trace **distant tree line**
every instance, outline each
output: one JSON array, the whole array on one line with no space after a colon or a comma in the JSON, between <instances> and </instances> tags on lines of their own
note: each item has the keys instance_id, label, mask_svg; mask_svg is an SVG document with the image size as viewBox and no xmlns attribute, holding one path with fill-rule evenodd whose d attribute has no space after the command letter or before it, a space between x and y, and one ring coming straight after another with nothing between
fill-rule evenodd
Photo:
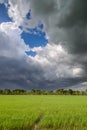
<instances>
[{"instance_id":1,"label":"distant tree line","mask_svg":"<svg viewBox=\"0 0 87 130\"><path fill-rule=\"evenodd\" d=\"M1 90L0 88L0 95L87 95L87 90L85 91L75 91L71 89L66 90L64 89L60 89L53 91L37 90L33 89L31 91L27 91L22 89L17 89L13 90L7 89Z\"/></svg>"}]
</instances>

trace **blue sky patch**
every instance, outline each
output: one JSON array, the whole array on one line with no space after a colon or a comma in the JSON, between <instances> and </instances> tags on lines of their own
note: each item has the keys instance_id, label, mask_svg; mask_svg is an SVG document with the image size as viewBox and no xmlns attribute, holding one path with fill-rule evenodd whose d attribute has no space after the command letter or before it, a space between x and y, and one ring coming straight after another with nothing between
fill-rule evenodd
<instances>
[{"instance_id":1,"label":"blue sky patch","mask_svg":"<svg viewBox=\"0 0 87 130\"><path fill-rule=\"evenodd\" d=\"M5 22L12 22L12 21L9 17L7 11L8 10L5 6L4 4L0 4L0 23Z\"/></svg>"},{"instance_id":2,"label":"blue sky patch","mask_svg":"<svg viewBox=\"0 0 87 130\"><path fill-rule=\"evenodd\" d=\"M31 19L31 10L29 10L29 11L26 15L27 20L28 19Z\"/></svg>"},{"instance_id":3,"label":"blue sky patch","mask_svg":"<svg viewBox=\"0 0 87 130\"><path fill-rule=\"evenodd\" d=\"M45 37L46 34L43 32L37 32L37 30L35 35L34 30L32 30L32 33L28 33L24 32L21 34L21 36L24 40L27 45L29 45L29 47L34 48L32 47L37 47L42 46L43 47L47 45L48 41Z\"/></svg>"},{"instance_id":4,"label":"blue sky patch","mask_svg":"<svg viewBox=\"0 0 87 130\"><path fill-rule=\"evenodd\" d=\"M28 28L29 33L25 32L22 33L21 36L24 40L26 42L24 43L30 46L28 47L34 48L32 47L37 47L42 46L43 47L47 45L48 41L46 38L46 36L45 32L43 32L44 25L43 27L43 25L40 21L38 25L36 26L38 27L32 28L33 29ZM0 4L0 23L5 22L12 22L11 18L8 16L8 8L5 8L7 7L3 4ZM26 14L26 18L28 19L31 19L31 10L28 10L30 11ZM22 30L22 26L18 27ZM34 55L33 52L32 55ZM30 53L32 52L27 52Z\"/></svg>"},{"instance_id":5,"label":"blue sky patch","mask_svg":"<svg viewBox=\"0 0 87 130\"><path fill-rule=\"evenodd\" d=\"M26 51L26 54L31 56L34 57L36 56L36 52L32 51Z\"/></svg>"}]
</instances>

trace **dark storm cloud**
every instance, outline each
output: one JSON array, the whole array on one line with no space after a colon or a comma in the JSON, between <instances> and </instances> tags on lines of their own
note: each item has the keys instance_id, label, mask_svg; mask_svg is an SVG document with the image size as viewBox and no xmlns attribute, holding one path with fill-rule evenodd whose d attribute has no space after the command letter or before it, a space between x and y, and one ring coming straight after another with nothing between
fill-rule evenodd
<instances>
[{"instance_id":1,"label":"dark storm cloud","mask_svg":"<svg viewBox=\"0 0 87 130\"><path fill-rule=\"evenodd\" d=\"M20 60L18 60L10 58L4 57L0 57L0 87L10 87L14 88L14 86L18 87L22 87L20 88L24 87L26 90L26 86L28 90L30 86L31 87L36 84L37 86L37 83L42 76L40 75L42 75L42 71L40 67L41 66L33 67L35 66L31 64L33 63L27 64L26 61L24 59Z\"/></svg>"},{"instance_id":2,"label":"dark storm cloud","mask_svg":"<svg viewBox=\"0 0 87 130\"><path fill-rule=\"evenodd\" d=\"M39 7L41 8L38 8L38 4L35 4L35 0L32 0L31 2L32 12L34 16L34 17L38 17L40 20L40 16L43 23L44 23L45 29L49 38L49 43L50 41L56 44L60 43L61 41L61 44L66 50L69 53L73 55L75 59L74 62L79 62L78 63L85 67L83 67L86 71L87 59L85 58L84 60L84 56L86 57L87 53L87 0L57 0L53 1L52 7L48 12L47 7L49 10L49 6L43 6L43 0L37 0L37 3L39 3ZM50 1L44 0L45 5L50 5L52 1ZM78 61L78 57L81 59Z\"/></svg>"},{"instance_id":3,"label":"dark storm cloud","mask_svg":"<svg viewBox=\"0 0 87 130\"><path fill-rule=\"evenodd\" d=\"M81 54L86 53L87 49L87 37L86 39L87 31L87 1L85 0L47 0L29 0L22 1L24 0L19 1L9 0L10 4L9 13L16 23L20 23L21 25L20 21L24 18L24 13L25 15L29 9L27 8L31 8L31 15L33 19L32 20L32 25L35 21L35 25L37 22L36 23L37 18L38 20L43 22L45 29L46 32L49 37L49 42L51 41L54 43L58 44L59 42L63 42L66 49L68 49L68 52L73 54ZM20 13L20 11L23 16L19 15ZM25 8L23 10L23 3ZM14 8L17 6L17 9ZM12 9L13 11L14 9L14 14L13 13ZM14 15L15 13L17 15ZM28 22L30 22L29 20Z\"/></svg>"},{"instance_id":4,"label":"dark storm cloud","mask_svg":"<svg viewBox=\"0 0 87 130\"><path fill-rule=\"evenodd\" d=\"M69 52L74 53L86 53L87 49L87 16L87 1L85 0L84 1L80 0L66 0L64 3L64 0L56 0L52 1L48 0L49 1L44 0L38 1L40 0L32 0L31 2L31 6L33 11L36 16L43 18L45 26L49 27L47 30L48 36L50 33L50 28L51 28L52 35L59 35L57 36L56 37L56 42L58 43L59 39L61 41L65 41L69 44L65 47L69 49ZM62 33L60 34L59 33L60 29ZM60 35L63 35L61 37L60 39ZM54 42L55 42L54 38L53 41ZM56 32L54 31L57 30ZM39 4L36 4L37 3ZM55 34L56 33L58 34Z\"/></svg>"},{"instance_id":5,"label":"dark storm cloud","mask_svg":"<svg viewBox=\"0 0 87 130\"><path fill-rule=\"evenodd\" d=\"M70 50L71 53L81 54L83 53L87 53L87 1L85 0L84 1L80 0L72 0L72 1L68 8L68 14L66 10L65 9L65 14L63 18L62 15L63 17L62 13L58 24L59 29L60 28L64 28L64 29L67 34L67 38L68 46Z\"/></svg>"},{"instance_id":6,"label":"dark storm cloud","mask_svg":"<svg viewBox=\"0 0 87 130\"><path fill-rule=\"evenodd\" d=\"M66 28L73 27L75 25L79 26L77 25L81 26L82 24L83 26L87 25L87 1L85 0L84 1L80 0L72 0L71 3L72 4L68 4L70 5L66 8L65 12L62 13L65 14L61 16L60 21L61 21L59 25L61 26L59 27L65 27Z\"/></svg>"},{"instance_id":7,"label":"dark storm cloud","mask_svg":"<svg viewBox=\"0 0 87 130\"><path fill-rule=\"evenodd\" d=\"M66 88L70 86L72 86L76 84L86 82L87 64L87 29L87 1L85 0L30 0L32 1L26 0L15 1L13 0L9 0L10 6L9 4L8 14L13 20L15 22L5 23L1 24L0 27L0 88L8 88L12 88L35 89L51 89ZM35 26L34 25L39 22L36 21L43 22L46 33L49 38L49 44L45 47L34 48L34 50L38 54L34 57L27 56L25 53L26 50L30 49L30 48L26 46L26 45L21 37L22 30L18 28L23 25L26 31L26 26L29 28L31 27L29 25ZM26 21L25 17L27 13L29 10L30 7L31 9L31 15L32 19L28 21ZM62 46L57 46L56 44L60 44L66 49L64 50L60 47ZM26 23L28 24L26 25L24 24Z\"/></svg>"},{"instance_id":8,"label":"dark storm cloud","mask_svg":"<svg viewBox=\"0 0 87 130\"><path fill-rule=\"evenodd\" d=\"M35 68L35 66L30 65L26 63L26 60L24 63L20 60L21 61L17 60L14 60L11 58L0 57L0 88L11 88L9 89L21 88L29 90L32 89L53 90L61 88L66 88L70 86L74 85L78 83L81 83L87 80L84 77L83 79L77 78L60 78L53 81L47 80L43 77L43 71L40 67L40 66Z\"/></svg>"},{"instance_id":9,"label":"dark storm cloud","mask_svg":"<svg viewBox=\"0 0 87 130\"><path fill-rule=\"evenodd\" d=\"M60 47L62 46L52 45L49 44L45 47L37 47L32 49L38 54L34 57L29 56L25 53L27 49L30 49L24 42L20 35L21 34L21 30L17 27L15 27L13 23L4 23L0 25L0 50L0 88L22 88L26 89L39 88L44 89L49 88L50 90L53 86L53 89L57 87L57 85L59 89L60 85L58 84L61 84L63 88L67 82L65 78L64 82L61 82L60 77L66 78L64 77L73 77L73 68L71 65L70 59L69 61L67 60L71 58L67 56L67 53Z\"/></svg>"},{"instance_id":10,"label":"dark storm cloud","mask_svg":"<svg viewBox=\"0 0 87 130\"><path fill-rule=\"evenodd\" d=\"M45 15L54 13L57 9L57 4L56 0L50 0L44 1L46 0L42 0L38 1L38 0L33 1L35 0L31 1L34 9L35 9L36 13L38 14L39 12L40 15L44 15L45 13ZM32 8L32 7L31 6L31 8Z\"/></svg>"}]
</instances>

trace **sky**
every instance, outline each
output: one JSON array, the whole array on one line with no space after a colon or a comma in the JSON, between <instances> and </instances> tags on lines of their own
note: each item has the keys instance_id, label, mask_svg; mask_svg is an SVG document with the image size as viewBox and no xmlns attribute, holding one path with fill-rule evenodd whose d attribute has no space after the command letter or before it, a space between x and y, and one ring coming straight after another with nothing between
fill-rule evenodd
<instances>
[{"instance_id":1,"label":"sky","mask_svg":"<svg viewBox=\"0 0 87 130\"><path fill-rule=\"evenodd\" d=\"M29 90L34 89L48 90L67 89L69 88L77 90L87 90L87 80L87 0L81 1L83 0L24 0L0 0L0 89L10 88L11 89L15 89L17 88Z\"/></svg>"}]
</instances>

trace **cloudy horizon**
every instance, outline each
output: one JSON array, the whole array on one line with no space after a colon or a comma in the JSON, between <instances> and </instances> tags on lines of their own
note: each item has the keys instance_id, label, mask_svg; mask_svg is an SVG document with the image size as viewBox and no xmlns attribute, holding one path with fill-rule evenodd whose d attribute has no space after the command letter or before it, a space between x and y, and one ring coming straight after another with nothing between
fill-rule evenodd
<instances>
[{"instance_id":1,"label":"cloudy horizon","mask_svg":"<svg viewBox=\"0 0 87 130\"><path fill-rule=\"evenodd\" d=\"M80 90L86 90L87 78L87 21L87 1L77 0L39 0L20 0L16 1L12 0L0 0L0 89L8 88L13 89L17 88L30 90L32 89L53 90L63 88L70 88Z\"/></svg>"}]
</instances>

